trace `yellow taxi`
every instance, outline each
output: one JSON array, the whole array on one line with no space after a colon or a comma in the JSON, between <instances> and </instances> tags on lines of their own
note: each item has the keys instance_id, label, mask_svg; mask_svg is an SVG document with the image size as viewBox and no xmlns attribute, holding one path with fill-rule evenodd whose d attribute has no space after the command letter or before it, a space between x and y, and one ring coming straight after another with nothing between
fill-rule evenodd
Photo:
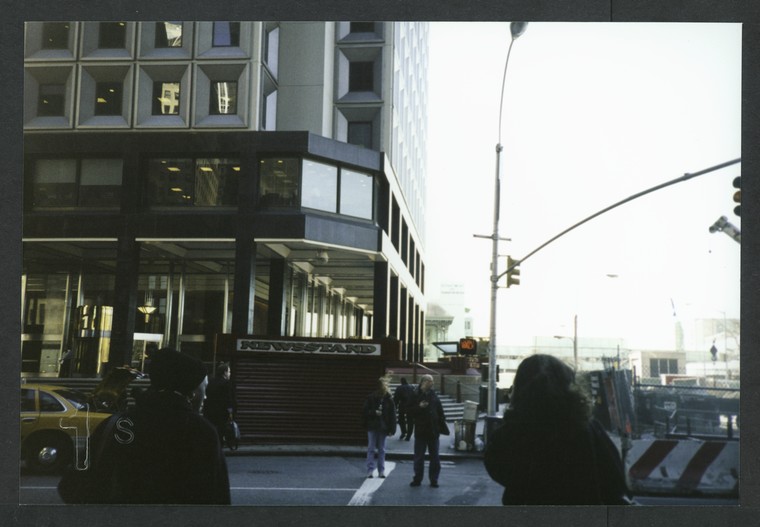
<instances>
[{"instance_id":1,"label":"yellow taxi","mask_svg":"<svg viewBox=\"0 0 760 527\"><path fill-rule=\"evenodd\" d=\"M28 469L39 472L56 472L72 462L84 469L89 451L89 438L100 423L113 414L97 408L86 394L65 387L30 383L21 385L20 423L21 453Z\"/></svg>"}]
</instances>

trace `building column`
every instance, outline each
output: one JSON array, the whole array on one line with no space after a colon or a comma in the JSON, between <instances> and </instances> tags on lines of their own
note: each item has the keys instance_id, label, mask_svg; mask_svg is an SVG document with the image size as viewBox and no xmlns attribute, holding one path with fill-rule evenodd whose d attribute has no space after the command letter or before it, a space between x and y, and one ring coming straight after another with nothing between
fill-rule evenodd
<instances>
[{"instance_id":1,"label":"building column","mask_svg":"<svg viewBox=\"0 0 760 527\"><path fill-rule=\"evenodd\" d=\"M256 244L249 228L240 227L235 244L234 296L233 301L231 330L233 334L242 335L249 335L253 333L255 290ZM241 219L241 224L246 222Z\"/></svg>"},{"instance_id":2,"label":"building column","mask_svg":"<svg viewBox=\"0 0 760 527\"><path fill-rule=\"evenodd\" d=\"M390 293L388 305L388 322L389 336L396 338L399 338L399 278L393 273L390 279Z\"/></svg>"},{"instance_id":3,"label":"building column","mask_svg":"<svg viewBox=\"0 0 760 527\"><path fill-rule=\"evenodd\" d=\"M379 261L374 263L374 291L373 314L373 327L372 332L375 339L380 339L389 336L388 318L389 314L388 290L389 288L389 264L383 261Z\"/></svg>"},{"instance_id":4,"label":"building column","mask_svg":"<svg viewBox=\"0 0 760 527\"><path fill-rule=\"evenodd\" d=\"M407 289L402 286L400 290L399 297L400 308L399 311L399 330L398 337L402 344L402 360L414 361L415 359L410 352L409 343L409 328L408 307L409 301Z\"/></svg>"},{"instance_id":5,"label":"building column","mask_svg":"<svg viewBox=\"0 0 760 527\"><path fill-rule=\"evenodd\" d=\"M269 286L268 312L267 321L267 335L272 337L277 336L284 336L284 323L285 319L284 315L286 307L285 290L285 279L287 266L284 259L280 258L270 259Z\"/></svg>"},{"instance_id":6,"label":"building column","mask_svg":"<svg viewBox=\"0 0 760 527\"><path fill-rule=\"evenodd\" d=\"M136 241L132 233L128 232L120 237L117 244L115 283L115 297L112 322L109 355L107 366L108 370L131 363L133 348L135 321L137 306L137 293L140 253L140 243Z\"/></svg>"}]
</instances>

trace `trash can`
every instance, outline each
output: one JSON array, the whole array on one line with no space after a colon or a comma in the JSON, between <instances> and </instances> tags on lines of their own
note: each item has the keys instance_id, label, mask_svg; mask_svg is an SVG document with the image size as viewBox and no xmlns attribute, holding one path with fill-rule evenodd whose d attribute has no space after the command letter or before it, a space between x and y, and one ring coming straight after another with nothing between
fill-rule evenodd
<instances>
[{"instance_id":1,"label":"trash can","mask_svg":"<svg viewBox=\"0 0 760 527\"><path fill-rule=\"evenodd\" d=\"M471 451L475 449L475 437L476 421L460 421L458 420L454 422L454 446L457 451Z\"/></svg>"},{"instance_id":2,"label":"trash can","mask_svg":"<svg viewBox=\"0 0 760 527\"><path fill-rule=\"evenodd\" d=\"M478 403L471 401L465 401L464 404L463 416L463 420L467 422L473 422L477 421L478 415Z\"/></svg>"}]
</instances>

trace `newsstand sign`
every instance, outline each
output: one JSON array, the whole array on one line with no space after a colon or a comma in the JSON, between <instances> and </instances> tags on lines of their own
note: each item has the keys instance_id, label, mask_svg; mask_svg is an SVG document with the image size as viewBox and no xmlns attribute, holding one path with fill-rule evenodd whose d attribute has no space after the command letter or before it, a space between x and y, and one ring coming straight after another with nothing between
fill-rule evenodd
<instances>
[{"instance_id":1,"label":"newsstand sign","mask_svg":"<svg viewBox=\"0 0 760 527\"><path fill-rule=\"evenodd\" d=\"M236 349L238 351L272 352L285 353L323 354L347 356L346 355L381 356L381 344L363 343L299 341L268 340L260 339L238 339Z\"/></svg>"}]
</instances>

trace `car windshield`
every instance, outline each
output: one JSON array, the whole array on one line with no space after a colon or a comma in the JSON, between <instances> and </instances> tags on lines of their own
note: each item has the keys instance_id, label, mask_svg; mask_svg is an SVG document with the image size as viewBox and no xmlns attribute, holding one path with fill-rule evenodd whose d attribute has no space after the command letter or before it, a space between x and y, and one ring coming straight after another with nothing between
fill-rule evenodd
<instances>
[{"instance_id":1,"label":"car windshield","mask_svg":"<svg viewBox=\"0 0 760 527\"><path fill-rule=\"evenodd\" d=\"M87 408L88 400L86 395L80 392L68 389L56 389L55 393L69 401L77 410L82 410Z\"/></svg>"}]
</instances>

